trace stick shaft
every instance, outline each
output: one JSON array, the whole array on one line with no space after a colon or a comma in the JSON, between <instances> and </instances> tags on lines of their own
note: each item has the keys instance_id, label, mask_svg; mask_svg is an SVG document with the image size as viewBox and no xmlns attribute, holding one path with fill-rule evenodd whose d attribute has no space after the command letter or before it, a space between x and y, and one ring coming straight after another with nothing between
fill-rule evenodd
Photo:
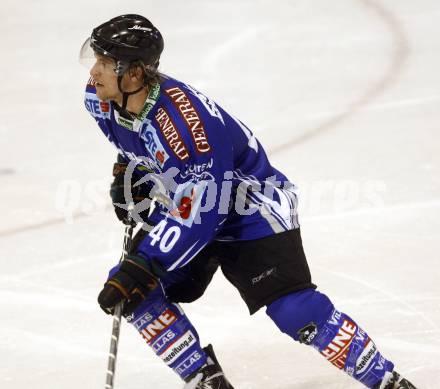
<instances>
[{"instance_id":1,"label":"stick shaft","mask_svg":"<svg viewBox=\"0 0 440 389\"><path fill-rule=\"evenodd\" d=\"M113 389L117 355L122 313L122 302L115 307L113 318L112 334L111 337L110 349L108 359L108 363L105 389ZM120 262L124 260L128 254L131 245L133 229L133 225L127 225L125 229L124 238L123 249L121 257Z\"/></svg>"}]
</instances>

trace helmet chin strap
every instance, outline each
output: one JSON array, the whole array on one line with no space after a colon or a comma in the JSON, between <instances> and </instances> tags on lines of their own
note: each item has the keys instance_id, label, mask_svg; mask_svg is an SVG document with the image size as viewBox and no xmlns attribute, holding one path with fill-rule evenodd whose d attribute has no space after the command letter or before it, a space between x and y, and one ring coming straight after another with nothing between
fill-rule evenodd
<instances>
[{"instance_id":1,"label":"helmet chin strap","mask_svg":"<svg viewBox=\"0 0 440 389\"><path fill-rule=\"evenodd\" d=\"M122 106L121 108L124 112L126 109L127 105L129 96L139 93L144 87L144 85L140 86L139 88L134 91L131 92L123 91L121 83L122 81L122 76L118 76L118 88L120 92L121 92L123 97L122 102Z\"/></svg>"},{"instance_id":2,"label":"helmet chin strap","mask_svg":"<svg viewBox=\"0 0 440 389\"><path fill-rule=\"evenodd\" d=\"M130 64L130 63L123 61L118 60L117 63L115 71L117 73L118 77L117 81L119 90L122 94L123 99L122 100L122 105L121 109L122 111L126 111L129 96L133 95L140 92L144 87L144 85L140 86L139 88L134 91L130 92L124 91L122 88L122 79L125 72L129 70Z\"/></svg>"}]
</instances>

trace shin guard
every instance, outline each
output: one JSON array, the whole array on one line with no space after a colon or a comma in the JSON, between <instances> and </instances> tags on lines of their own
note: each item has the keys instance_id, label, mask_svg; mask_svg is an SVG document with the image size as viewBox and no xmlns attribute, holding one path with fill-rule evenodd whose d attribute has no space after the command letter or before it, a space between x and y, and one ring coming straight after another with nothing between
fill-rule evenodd
<instances>
[{"instance_id":1,"label":"shin guard","mask_svg":"<svg viewBox=\"0 0 440 389\"><path fill-rule=\"evenodd\" d=\"M375 344L364 330L352 319L344 313L334 310L328 319L318 332L312 346L316 349L331 363L368 387L371 388L383 379L385 373L393 371L394 365L383 357Z\"/></svg>"},{"instance_id":2,"label":"shin guard","mask_svg":"<svg viewBox=\"0 0 440 389\"><path fill-rule=\"evenodd\" d=\"M393 370L394 365L383 357L367 334L355 321L345 314L336 310L330 300L324 295L312 289L308 289L284 296L268 306L267 313L282 331L301 343L312 346L331 363L368 387L373 388L377 383L382 381L385 374Z\"/></svg>"},{"instance_id":3,"label":"shin guard","mask_svg":"<svg viewBox=\"0 0 440 389\"><path fill-rule=\"evenodd\" d=\"M147 343L159 357L183 379L189 376L207 362L207 356L200 344L199 337L195 329L189 321L179 305L168 301L159 288L151 294L147 300L143 301L127 319L139 332Z\"/></svg>"}]
</instances>

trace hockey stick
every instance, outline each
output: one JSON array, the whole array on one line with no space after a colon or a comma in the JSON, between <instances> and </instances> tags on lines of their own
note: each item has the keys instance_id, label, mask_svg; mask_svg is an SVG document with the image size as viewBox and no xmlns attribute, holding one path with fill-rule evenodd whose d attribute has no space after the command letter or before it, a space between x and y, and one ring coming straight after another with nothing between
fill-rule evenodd
<instances>
[{"instance_id":1,"label":"hockey stick","mask_svg":"<svg viewBox=\"0 0 440 389\"><path fill-rule=\"evenodd\" d=\"M123 303L119 303L115 308L113 319L113 323L111 339L110 348L108 359L108 363L105 389L113 389L114 377L118 347ZM128 216L128 220L129 224L125 228L123 248L121 256L120 261L121 262L125 259L129 252L132 240L133 229L133 225L131 216L129 211Z\"/></svg>"}]
</instances>

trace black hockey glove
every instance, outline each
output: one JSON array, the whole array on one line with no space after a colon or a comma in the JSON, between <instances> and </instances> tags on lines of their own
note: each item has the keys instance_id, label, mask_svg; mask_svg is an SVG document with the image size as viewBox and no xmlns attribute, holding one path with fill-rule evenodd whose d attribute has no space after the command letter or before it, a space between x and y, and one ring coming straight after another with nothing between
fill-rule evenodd
<instances>
[{"instance_id":1,"label":"black hockey glove","mask_svg":"<svg viewBox=\"0 0 440 389\"><path fill-rule=\"evenodd\" d=\"M138 256L133 255L129 255L121 264L114 269L104 286L98 297L98 302L101 308L108 314L113 314L115 308L119 303L123 303L123 316L131 314L138 304L147 297L148 293L158 286L158 282L155 276L150 272L144 259Z\"/></svg>"},{"instance_id":2,"label":"black hockey glove","mask_svg":"<svg viewBox=\"0 0 440 389\"><path fill-rule=\"evenodd\" d=\"M110 194L114 208L114 210L119 220L126 224L130 224L128 219L127 200L130 199L125 199L124 190L124 176L127 168L127 164L118 158L118 162L115 163L113 169L113 175L114 179L110 188ZM131 193L134 204L136 204L148 198L151 190L151 185L145 183L135 186L134 185L139 178L133 174L131 181ZM148 222L148 218L149 208L138 213L140 217L144 222ZM125 208L122 206L125 205Z\"/></svg>"}]
</instances>

